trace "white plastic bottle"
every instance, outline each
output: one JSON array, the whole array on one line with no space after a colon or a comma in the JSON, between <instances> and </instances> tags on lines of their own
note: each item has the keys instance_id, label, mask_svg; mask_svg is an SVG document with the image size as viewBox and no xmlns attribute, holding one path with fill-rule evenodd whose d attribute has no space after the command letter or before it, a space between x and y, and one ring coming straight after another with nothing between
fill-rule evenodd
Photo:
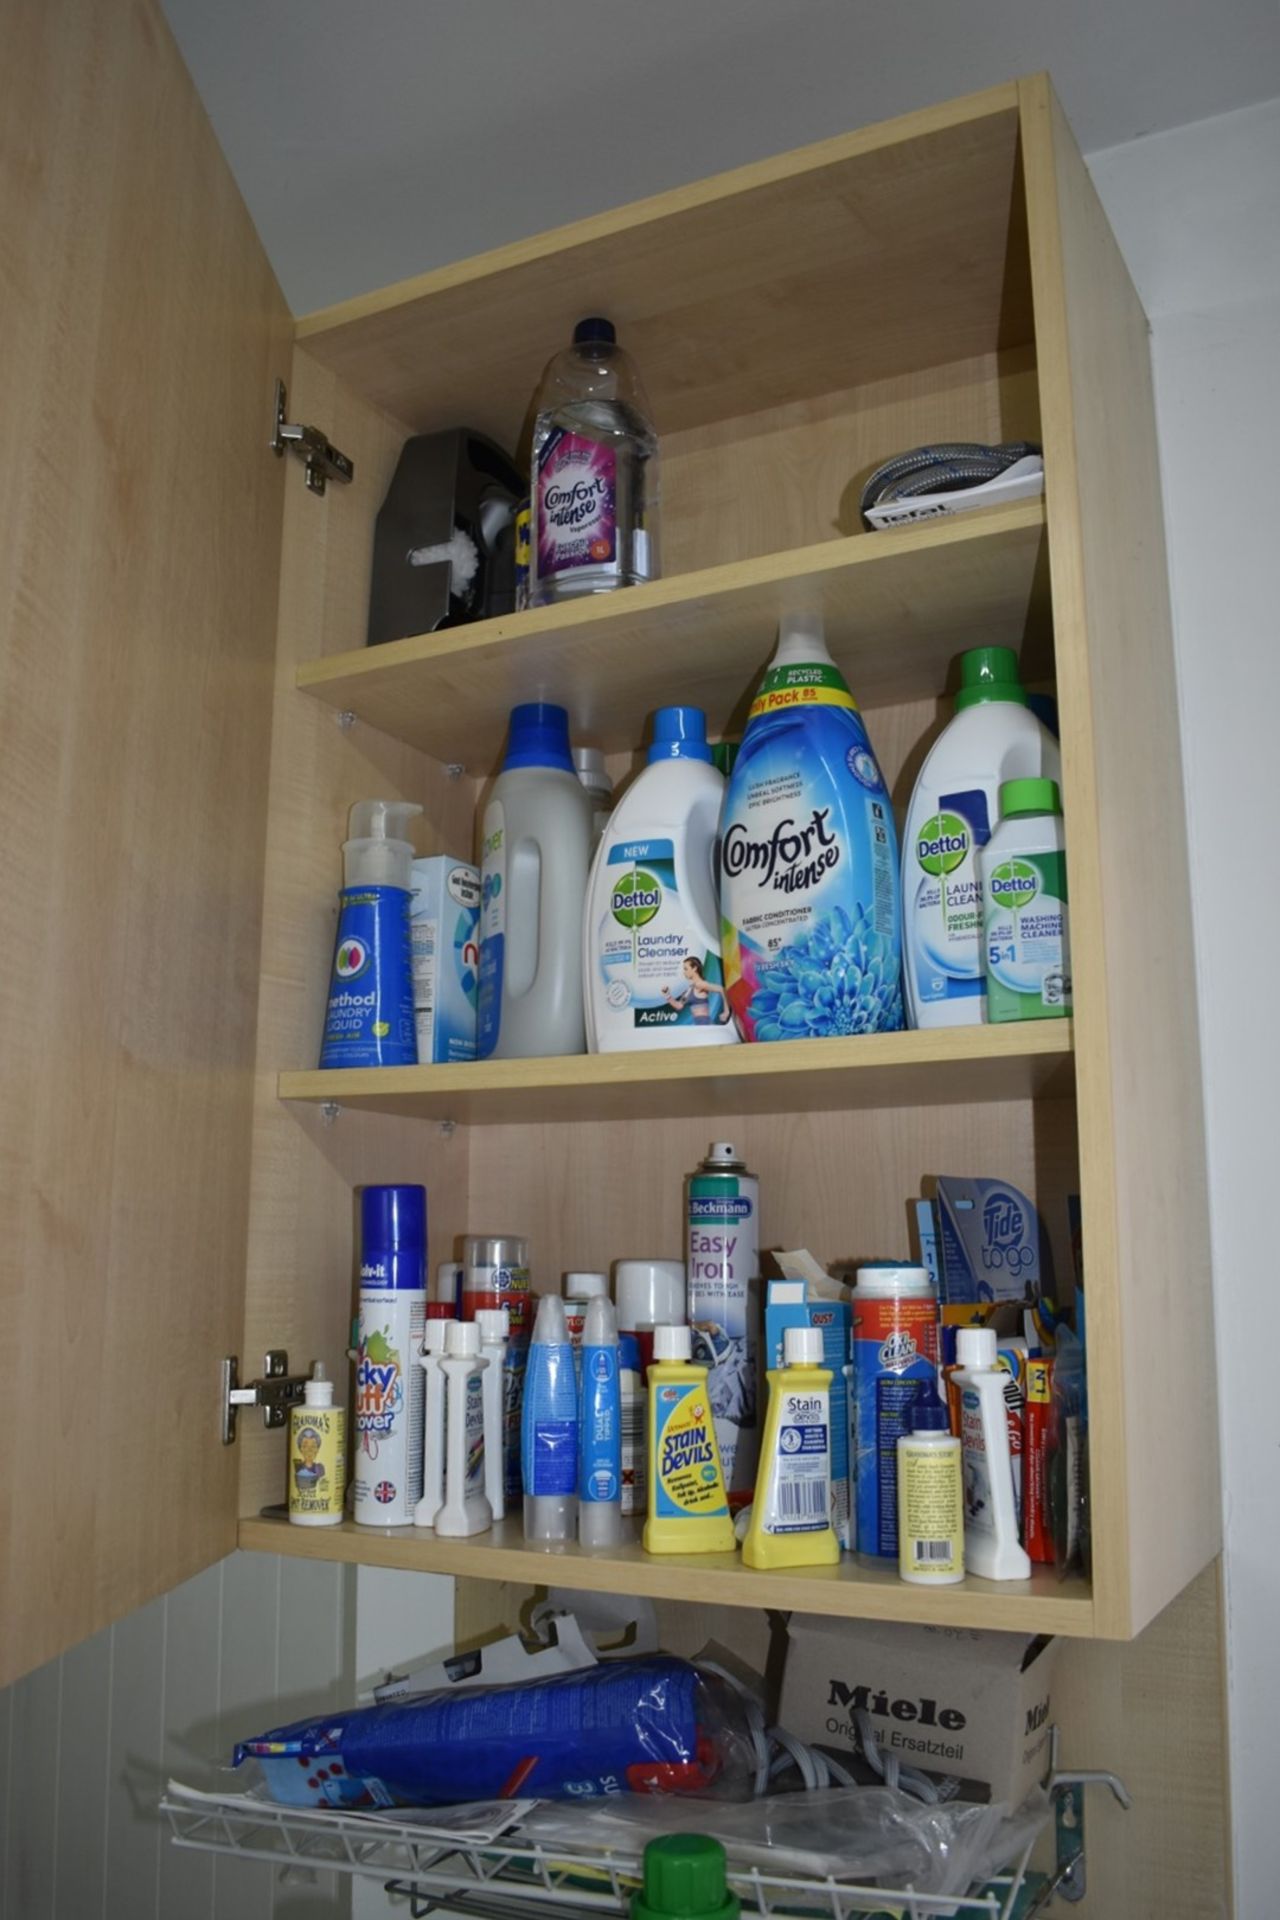
<instances>
[{"instance_id":1,"label":"white plastic bottle","mask_svg":"<svg viewBox=\"0 0 1280 1920\"><path fill-rule=\"evenodd\" d=\"M964 1509L961 1441L950 1432L947 1408L931 1393L918 1396L910 1411L908 1429L897 1440L899 1575L904 1582L929 1586L959 1583L965 1575Z\"/></svg>"},{"instance_id":2,"label":"white plastic bottle","mask_svg":"<svg viewBox=\"0 0 1280 1920\"><path fill-rule=\"evenodd\" d=\"M689 707L668 707L656 711L647 764L613 811L592 865L583 935L583 969L589 1001L588 1044L593 1052L738 1042L723 978L714 860L725 782L713 765L702 711Z\"/></svg>"},{"instance_id":3,"label":"white plastic bottle","mask_svg":"<svg viewBox=\"0 0 1280 1920\"><path fill-rule=\"evenodd\" d=\"M591 801L593 809L593 853L608 823L613 803L613 781L607 769L604 754L600 749L576 745L571 751L579 779Z\"/></svg>"},{"instance_id":4,"label":"white plastic bottle","mask_svg":"<svg viewBox=\"0 0 1280 1920\"><path fill-rule=\"evenodd\" d=\"M433 1527L444 1497L445 1461L445 1380L441 1368L450 1326L456 1324L455 1320L434 1319L426 1322L423 1333L423 1348L417 1359L425 1377L424 1398L423 1492L415 1506L413 1524L419 1527Z\"/></svg>"},{"instance_id":5,"label":"white plastic bottle","mask_svg":"<svg viewBox=\"0 0 1280 1920\"><path fill-rule=\"evenodd\" d=\"M344 1465L345 1410L334 1406L334 1384L327 1379L324 1365L317 1361L305 1386L303 1404L290 1409L288 1518L291 1524L314 1527L339 1525L343 1520L345 1488Z\"/></svg>"},{"instance_id":6,"label":"white plastic bottle","mask_svg":"<svg viewBox=\"0 0 1280 1920\"><path fill-rule=\"evenodd\" d=\"M507 756L483 815L477 1058L517 1058L580 1053L585 1050L581 928L592 842L592 803L573 766L565 708L536 702L512 709Z\"/></svg>"},{"instance_id":7,"label":"white plastic bottle","mask_svg":"<svg viewBox=\"0 0 1280 1920\"><path fill-rule=\"evenodd\" d=\"M532 441L530 593L534 606L641 583L658 577L658 444L644 392L629 356L616 344L616 330L607 319L592 317L577 322L572 345L551 358L538 389Z\"/></svg>"},{"instance_id":8,"label":"white plastic bottle","mask_svg":"<svg viewBox=\"0 0 1280 1920\"><path fill-rule=\"evenodd\" d=\"M485 1491L485 1423L482 1379L488 1364L480 1353L481 1335L476 1322L448 1322L445 1354L440 1364L447 1383L445 1498L435 1518L435 1532L442 1537L467 1537L487 1530L492 1525L492 1512Z\"/></svg>"},{"instance_id":9,"label":"white plastic bottle","mask_svg":"<svg viewBox=\"0 0 1280 1920\"><path fill-rule=\"evenodd\" d=\"M482 1379L484 1426L485 1492L495 1524L505 1517L505 1461L506 1441L504 1411L504 1380L510 1316L506 1308L480 1310L474 1319L480 1335L481 1353L487 1364Z\"/></svg>"},{"instance_id":10,"label":"white plastic bottle","mask_svg":"<svg viewBox=\"0 0 1280 1920\"><path fill-rule=\"evenodd\" d=\"M952 1378L960 1391L965 1521L965 1562L968 1573L992 1580L1014 1580L1030 1578L1030 1559L1019 1541L1005 1394L1006 1374L997 1364L997 1336L992 1329L964 1327L957 1331L957 1368Z\"/></svg>"},{"instance_id":11,"label":"white plastic bottle","mask_svg":"<svg viewBox=\"0 0 1280 1920\"><path fill-rule=\"evenodd\" d=\"M1050 779L1004 781L999 791L1000 823L979 859L984 895L984 956L987 973L988 1019L993 1022L1064 1017L1072 1010L1072 992L1065 840L1059 786Z\"/></svg>"},{"instance_id":12,"label":"white plastic bottle","mask_svg":"<svg viewBox=\"0 0 1280 1920\"><path fill-rule=\"evenodd\" d=\"M569 1337L576 1354L581 1352L586 1314L591 1299L599 1297L607 1299L609 1295L609 1279L606 1273L595 1271L571 1271L562 1275L562 1295L564 1300Z\"/></svg>"},{"instance_id":13,"label":"white plastic bottle","mask_svg":"<svg viewBox=\"0 0 1280 1920\"><path fill-rule=\"evenodd\" d=\"M919 774L908 812L902 852L903 958L908 1024L917 1028L981 1024L987 1017L980 854L996 824L1000 783L1016 778L1059 778L1059 751L1056 741L1028 708L1013 649L981 646L961 655L961 687L955 699L955 715L929 753Z\"/></svg>"}]
</instances>

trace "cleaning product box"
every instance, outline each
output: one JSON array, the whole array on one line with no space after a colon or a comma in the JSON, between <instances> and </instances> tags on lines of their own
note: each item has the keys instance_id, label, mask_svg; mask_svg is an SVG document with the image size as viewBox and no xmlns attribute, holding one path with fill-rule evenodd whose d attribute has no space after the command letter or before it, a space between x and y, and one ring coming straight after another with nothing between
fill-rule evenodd
<instances>
[{"instance_id":1,"label":"cleaning product box","mask_svg":"<svg viewBox=\"0 0 1280 1920\"><path fill-rule=\"evenodd\" d=\"M1035 1203L1009 1182L990 1179L967 1179L939 1176L936 1189L943 1301L954 1304L975 1301L1029 1301L1053 1294L1052 1273Z\"/></svg>"},{"instance_id":2,"label":"cleaning product box","mask_svg":"<svg viewBox=\"0 0 1280 1920\"><path fill-rule=\"evenodd\" d=\"M863 1716L880 1751L940 1779L958 1779L962 1799L1002 1801L1016 1808L1048 1771L1055 1640L981 1630L960 1630L793 1615L789 1623L778 1718L790 1733L848 1763L862 1751L858 1720ZM879 1779L864 1759L858 1757L852 1769L860 1779Z\"/></svg>"},{"instance_id":3,"label":"cleaning product box","mask_svg":"<svg viewBox=\"0 0 1280 1920\"><path fill-rule=\"evenodd\" d=\"M784 1336L788 1326L820 1328L823 1336L823 1366L831 1369L830 1410L832 1526L842 1550L854 1550L850 1450L850 1422L846 1365L850 1352L851 1308L847 1298L811 1298L811 1282L833 1293L840 1291L839 1284L826 1275L809 1254L780 1254L772 1256L785 1273L804 1273L806 1261L819 1279L814 1283L811 1276L769 1281L766 1300L765 1327L766 1368L775 1369L782 1367Z\"/></svg>"},{"instance_id":4,"label":"cleaning product box","mask_svg":"<svg viewBox=\"0 0 1280 1920\"><path fill-rule=\"evenodd\" d=\"M419 1065L475 1060L476 1054L476 1020L479 954L480 877L475 866L442 855L413 861L410 921L412 975Z\"/></svg>"}]
</instances>

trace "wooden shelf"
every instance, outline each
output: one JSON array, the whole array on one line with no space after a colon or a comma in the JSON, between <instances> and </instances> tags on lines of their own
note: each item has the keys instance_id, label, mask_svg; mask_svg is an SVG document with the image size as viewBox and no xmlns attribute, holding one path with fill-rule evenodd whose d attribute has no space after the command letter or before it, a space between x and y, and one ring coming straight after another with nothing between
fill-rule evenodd
<instances>
[{"instance_id":1,"label":"wooden shelf","mask_svg":"<svg viewBox=\"0 0 1280 1920\"><path fill-rule=\"evenodd\" d=\"M282 1517L270 1514L240 1521L239 1547L299 1557L502 1581L528 1586L544 1585L738 1607L792 1609L838 1617L910 1621L941 1626L1087 1636L1094 1630L1091 1590L1083 1580L1058 1581L1052 1568L1037 1568L1029 1582L991 1582L973 1579L934 1592L901 1582L893 1564L878 1565L847 1555L834 1567L757 1572L744 1566L739 1555L647 1555L635 1539L609 1550L537 1549L525 1545L519 1520L509 1518L487 1533L464 1540L439 1540L431 1531L371 1529L346 1521L336 1528L297 1528Z\"/></svg>"},{"instance_id":2,"label":"wooden shelf","mask_svg":"<svg viewBox=\"0 0 1280 1920\"><path fill-rule=\"evenodd\" d=\"M661 435L1031 340L1034 333L1025 230L1020 218L1017 91L1008 85L737 169L433 271L301 319L297 342L349 389L418 433L467 423L514 447L537 376L583 314L607 313L638 361Z\"/></svg>"},{"instance_id":3,"label":"wooden shelf","mask_svg":"<svg viewBox=\"0 0 1280 1920\"><path fill-rule=\"evenodd\" d=\"M298 669L298 687L438 759L483 776L496 770L512 705L530 699L552 699L569 707L574 735L608 750L638 746L649 714L664 700L703 706L716 733L741 725L774 643L779 616L790 610L821 609L829 645L863 707L939 695L954 655L973 644L1013 644L1049 631L1049 589L1043 503L1029 502L879 534L862 534L662 580L646 586L322 658Z\"/></svg>"},{"instance_id":4,"label":"wooden shelf","mask_svg":"<svg viewBox=\"0 0 1280 1920\"><path fill-rule=\"evenodd\" d=\"M336 1103L347 1109L478 1124L687 1117L704 1115L833 1111L1067 1096L1074 1090L1072 1021L1064 1020L730 1047L486 1061L442 1066L290 1072L279 1075L278 1092L282 1100Z\"/></svg>"}]
</instances>

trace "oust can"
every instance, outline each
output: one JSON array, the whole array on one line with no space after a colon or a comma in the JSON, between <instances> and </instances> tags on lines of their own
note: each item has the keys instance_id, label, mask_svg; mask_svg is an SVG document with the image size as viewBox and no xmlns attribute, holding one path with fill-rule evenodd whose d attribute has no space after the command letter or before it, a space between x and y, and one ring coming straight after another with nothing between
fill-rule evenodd
<instances>
[{"instance_id":1,"label":"oust can","mask_svg":"<svg viewBox=\"0 0 1280 1920\"><path fill-rule=\"evenodd\" d=\"M898 1553L897 1442L910 1429L910 1414L918 1395L936 1393L938 1304L936 1294L925 1268L884 1264L858 1267L853 1295L853 1322L850 1388L853 1444L856 1546L859 1553L897 1559Z\"/></svg>"}]
</instances>

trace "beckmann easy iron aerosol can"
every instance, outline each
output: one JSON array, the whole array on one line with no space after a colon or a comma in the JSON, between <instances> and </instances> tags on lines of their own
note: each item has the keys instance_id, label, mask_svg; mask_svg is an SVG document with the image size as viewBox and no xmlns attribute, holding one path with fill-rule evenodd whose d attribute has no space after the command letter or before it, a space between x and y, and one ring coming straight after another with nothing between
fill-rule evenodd
<instances>
[{"instance_id":1,"label":"beckmann easy iron aerosol can","mask_svg":"<svg viewBox=\"0 0 1280 1920\"><path fill-rule=\"evenodd\" d=\"M730 1505L735 1508L751 1503L758 1455L759 1348L761 1317L759 1266L759 1186L731 1143L717 1142L686 1181L687 1312L693 1335L695 1361L707 1367L710 1401Z\"/></svg>"}]
</instances>

